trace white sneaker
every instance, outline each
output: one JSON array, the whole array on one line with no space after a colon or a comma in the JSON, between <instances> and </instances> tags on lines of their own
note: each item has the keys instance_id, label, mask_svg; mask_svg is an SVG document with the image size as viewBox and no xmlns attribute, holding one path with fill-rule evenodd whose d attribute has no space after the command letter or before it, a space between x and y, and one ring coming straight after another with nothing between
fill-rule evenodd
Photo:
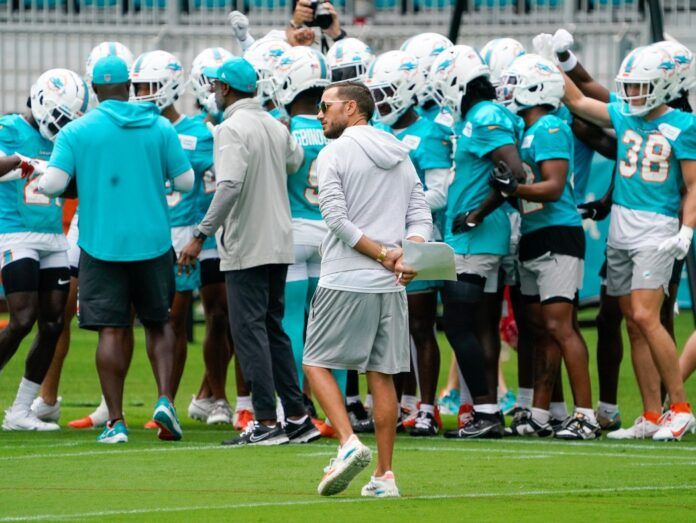
<instances>
[{"instance_id":1,"label":"white sneaker","mask_svg":"<svg viewBox=\"0 0 696 523\"><path fill-rule=\"evenodd\" d=\"M188 408L188 414L189 418L199 421L206 422L211 412L214 403L211 398L207 398L197 399L193 396Z\"/></svg>"},{"instance_id":2,"label":"white sneaker","mask_svg":"<svg viewBox=\"0 0 696 523\"><path fill-rule=\"evenodd\" d=\"M361 491L361 495L367 497L400 497L399 491L396 485L395 478L393 472L389 471L380 477L372 476L369 483L364 486Z\"/></svg>"},{"instance_id":3,"label":"white sneaker","mask_svg":"<svg viewBox=\"0 0 696 523\"><path fill-rule=\"evenodd\" d=\"M3 430L8 431L56 431L61 429L57 423L41 421L31 410L23 411L16 411L10 407L5 413L5 417L2 426Z\"/></svg>"},{"instance_id":4,"label":"white sneaker","mask_svg":"<svg viewBox=\"0 0 696 523\"><path fill-rule=\"evenodd\" d=\"M369 465L371 458L371 450L361 442L354 434L344 445L339 447L337 456L331 460L329 466L324 469L325 473L317 489L320 495L328 496L340 493L345 490L356 475Z\"/></svg>"},{"instance_id":5,"label":"white sneaker","mask_svg":"<svg viewBox=\"0 0 696 523\"><path fill-rule=\"evenodd\" d=\"M641 416L634 421L633 426L625 429L619 429L607 433L606 436L609 439L623 440L624 439L645 439L652 438L656 432L660 429L660 425L652 422Z\"/></svg>"},{"instance_id":6,"label":"white sneaker","mask_svg":"<svg viewBox=\"0 0 696 523\"><path fill-rule=\"evenodd\" d=\"M653 440L660 441L680 441L686 432L696 432L696 420L691 412L685 413L678 413L671 411L668 418L663 423L657 432L653 436Z\"/></svg>"},{"instance_id":7,"label":"white sneaker","mask_svg":"<svg viewBox=\"0 0 696 523\"><path fill-rule=\"evenodd\" d=\"M206 422L208 425L221 424L232 424L233 420L233 415L232 410L229 404L226 400L222 399L214 402L211 410Z\"/></svg>"},{"instance_id":8,"label":"white sneaker","mask_svg":"<svg viewBox=\"0 0 696 523\"><path fill-rule=\"evenodd\" d=\"M41 396L38 396L31 405L31 410L40 420L48 422L58 422L61 413L60 409L61 397L59 397L54 405L48 405Z\"/></svg>"}]
</instances>

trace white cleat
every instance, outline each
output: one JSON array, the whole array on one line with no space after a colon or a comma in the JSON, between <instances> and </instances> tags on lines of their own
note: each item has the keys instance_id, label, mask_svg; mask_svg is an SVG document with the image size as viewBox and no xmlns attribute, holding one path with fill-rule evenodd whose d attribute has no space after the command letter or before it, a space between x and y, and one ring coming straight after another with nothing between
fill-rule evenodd
<instances>
[{"instance_id":1,"label":"white cleat","mask_svg":"<svg viewBox=\"0 0 696 523\"><path fill-rule=\"evenodd\" d=\"M13 409L8 409L5 413L5 417L2 426L3 430L8 431L57 431L61 429L57 423L41 421L31 410L23 411L16 411Z\"/></svg>"},{"instance_id":2,"label":"white cleat","mask_svg":"<svg viewBox=\"0 0 696 523\"><path fill-rule=\"evenodd\" d=\"M193 396L188 408L188 415L191 419L203 422L206 422L211 412L214 403L211 398L207 398L197 399Z\"/></svg>"},{"instance_id":3,"label":"white cleat","mask_svg":"<svg viewBox=\"0 0 696 523\"><path fill-rule=\"evenodd\" d=\"M32 412L41 420L47 422L58 422L61 413L60 406L62 398L59 397L54 405L50 405L45 402L41 396L38 396L31 405Z\"/></svg>"},{"instance_id":4,"label":"white cleat","mask_svg":"<svg viewBox=\"0 0 696 523\"><path fill-rule=\"evenodd\" d=\"M628 439L648 439L653 437L658 431L660 429L660 425L652 422L641 416L634 421L633 426L625 429L619 429L607 433L606 436L609 439L621 440Z\"/></svg>"},{"instance_id":5,"label":"white cleat","mask_svg":"<svg viewBox=\"0 0 696 523\"><path fill-rule=\"evenodd\" d=\"M696 432L696 420L691 412L686 413L670 411L669 416L664 422L657 432L653 436L653 440L660 441L680 441L687 432Z\"/></svg>"},{"instance_id":6,"label":"white cleat","mask_svg":"<svg viewBox=\"0 0 696 523\"><path fill-rule=\"evenodd\" d=\"M229 404L226 400L222 399L214 402L211 410L206 422L208 425L221 424L232 424L233 420L233 413Z\"/></svg>"},{"instance_id":7,"label":"white cleat","mask_svg":"<svg viewBox=\"0 0 696 523\"><path fill-rule=\"evenodd\" d=\"M344 491L355 477L359 473L368 466L371 460L371 450L361 442L354 434L344 445L339 447L337 456L331 460L329 466L324 469L325 474L318 486L318 494L325 496L330 496Z\"/></svg>"},{"instance_id":8,"label":"white cleat","mask_svg":"<svg viewBox=\"0 0 696 523\"><path fill-rule=\"evenodd\" d=\"M394 472L388 471L383 476L379 477L372 476L370 482L363 487L360 494L365 497L376 497L380 498L389 497L400 497L400 493L395 481Z\"/></svg>"}]
</instances>

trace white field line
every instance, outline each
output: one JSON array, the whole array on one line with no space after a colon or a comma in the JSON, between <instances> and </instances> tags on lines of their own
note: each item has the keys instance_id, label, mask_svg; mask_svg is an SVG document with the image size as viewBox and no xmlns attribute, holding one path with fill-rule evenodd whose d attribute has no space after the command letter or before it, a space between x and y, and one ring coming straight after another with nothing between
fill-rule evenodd
<instances>
[{"instance_id":1,"label":"white field line","mask_svg":"<svg viewBox=\"0 0 696 523\"><path fill-rule=\"evenodd\" d=\"M314 499L278 502L256 502L232 504L145 508L125 510L111 510L63 514L46 514L26 516L10 516L0 517L0 522L42 521L47 520L54 521L134 515L175 513L179 512L194 511L229 510L251 508L309 506L335 504L342 504L380 502L398 503L400 500L377 500L370 498L340 498L330 499L318 497ZM653 485L576 489L554 489L519 491L473 492L458 494L411 496L406 496L400 499L406 501L417 500L421 501L486 498L495 497L513 498L558 495L577 495L610 494L637 492L658 492L680 490L685 491L694 488L696 484L684 484L682 485L667 485L657 486Z\"/></svg>"}]
</instances>

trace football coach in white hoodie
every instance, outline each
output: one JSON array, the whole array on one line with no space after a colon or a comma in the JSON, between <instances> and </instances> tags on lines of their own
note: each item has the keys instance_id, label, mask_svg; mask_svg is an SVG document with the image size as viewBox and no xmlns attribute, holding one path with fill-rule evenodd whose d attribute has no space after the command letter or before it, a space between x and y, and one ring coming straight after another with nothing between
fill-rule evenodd
<instances>
[{"instance_id":1,"label":"football coach in white hoodie","mask_svg":"<svg viewBox=\"0 0 696 523\"><path fill-rule=\"evenodd\" d=\"M327 468L318 488L320 495L334 495L346 489L350 481L372 460L370 450L353 434L342 395L329 369L344 369L365 372L374 400L374 416L379 460L371 480L362 490L362 496L399 496L391 464L395 438L398 406L392 376L410 369L407 300L404 286L415 276L415 272L402 264L402 238L421 242L429 240L432 230L431 214L420 182L406 146L392 135L367 125L375 109L369 89L359 82L342 82L328 87L323 94L318 115L327 138L336 139L320 152L317 161L320 210L330 232L323 241L320 280L310 309L303 365L313 391L338 434L340 445L337 457Z\"/></svg>"}]
</instances>

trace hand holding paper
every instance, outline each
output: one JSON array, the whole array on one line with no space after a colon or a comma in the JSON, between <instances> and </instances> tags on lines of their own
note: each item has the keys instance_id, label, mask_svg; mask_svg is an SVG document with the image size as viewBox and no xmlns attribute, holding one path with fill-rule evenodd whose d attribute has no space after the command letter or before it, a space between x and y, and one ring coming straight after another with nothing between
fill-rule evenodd
<instances>
[{"instance_id":1,"label":"hand holding paper","mask_svg":"<svg viewBox=\"0 0 696 523\"><path fill-rule=\"evenodd\" d=\"M415 272L416 273L412 280L445 280L456 281L456 274L454 256L454 251L449 245L439 242L421 243L404 240L402 245L403 251L403 257L399 262L405 270L404 275Z\"/></svg>"}]
</instances>

